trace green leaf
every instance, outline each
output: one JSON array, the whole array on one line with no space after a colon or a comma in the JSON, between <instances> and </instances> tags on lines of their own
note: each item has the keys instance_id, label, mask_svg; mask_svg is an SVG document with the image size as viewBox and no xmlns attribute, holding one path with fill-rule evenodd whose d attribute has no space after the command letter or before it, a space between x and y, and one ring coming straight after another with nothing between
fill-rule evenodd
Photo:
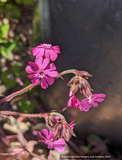
<instances>
[{"instance_id":1,"label":"green leaf","mask_svg":"<svg viewBox=\"0 0 122 160\"><path fill-rule=\"evenodd\" d=\"M18 76L21 75L22 71L21 73L20 66L16 65L12 65L14 66L11 66L12 71Z\"/></svg>"},{"instance_id":2,"label":"green leaf","mask_svg":"<svg viewBox=\"0 0 122 160\"><path fill-rule=\"evenodd\" d=\"M7 49L7 50L11 51L16 47L16 43L14 42L12 43L11 43Z\"/></svg>"},{"instance_id":3,"label":"green leaf","mask_svg":"<svg viewBox=\"0 0 122 160\"><path fill-rule=\"evenodd\" d=\"M9 24L5 24L3 23L1 27L0 25L0 34L1 32L0 37L4 38L8 33L10 25Z\"/></svg>"},{"instance_id":4,"label":"green leaf","mask_svg":"<svg viewBox=\"0 0 122 160\"><path fill-rule=\"evenodd\" d=\"M0 43L7 43L8 41L9 40L3 39L0 38Z\"/></svg>"},{"instance_id":5,"label":"green leaf","mask_svg":"<svg viewBox=\"0 0 122 160\"><path fill-rule=\"evenodd\" d=\"M2 72L1 79L7 88L12 88L16 86L17 84L14 78L9 78L8 76L12 73L8 70L4 70L6 71Z\"/></svg>"},{"instance_id":6,"label":"green leaf","mask_svg":"<svg viewBox=\"0 0 122 160\"><path fill-rule=\"evenodd\" d=\"M6 50L6 55L11 56L12 52L8 50Z\"/></svg>"},{"instance_id":7,"label":"green leaf","mask_svg":"<svg viewBox=\"0 0 122 160\"><path fill-rule=\"evenodd\" d=\"M0 0L0 2L4 2L3 3L7 2L7 0Z\"/></svg>"},{"instance_id":8,"label":"green leaf","mask_svg":"<svg viewBox=\"0 0 122 160\"><path fill-rule=\"evenodd\" d=\"M5 51L3 50L2 49L1 54L4 58L6 55L7 55Z\"/></svg>"},{"instance_id":9,"label":"green leaf","mask_svg":"<svg viewBox=\"0 0 122 160\"><path fill-rule=\"evenodd\" d=\"M34 104L32 104L32 102L28 100L24 99L22 99L18 102L18 106L21 107L21 108L24 113L28 113L33 112L35 108Z\"/></svg>"},{"instance_id":10,"label":"green leaf","mask_svg":"<svg viewBox=\"0 0 122 160\"><path fill-rule=\"evenodd\" d=\"M10 17L16 18L20 18L21 16L21 12L19 8L17 6L10 3L9 2L6 6L6 12L10 12L11 16Z\"/></svg>"},{"instance_id":11,"label":"green leaf","mask_svg":"<svg viewBox=\"0 0 122 160\"><path fill-rule=\"evenodd\" d=\"M7 55L6 50L7 49L3 46L0 46L0 52L2 56L6 56Z\"/></svg>"}]
</instances>

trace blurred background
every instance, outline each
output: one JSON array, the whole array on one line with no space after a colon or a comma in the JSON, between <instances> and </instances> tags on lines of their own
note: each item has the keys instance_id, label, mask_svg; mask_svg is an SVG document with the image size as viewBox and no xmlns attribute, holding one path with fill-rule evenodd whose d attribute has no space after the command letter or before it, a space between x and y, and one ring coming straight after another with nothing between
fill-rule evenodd
<instances>
[{"instance_id":1,"label":"blurred background","mask_svg":"<svg viewBox=\"0 0 122 160\"><path fill-rule=\"evenodd\" d=\"M33 61L34 59L31 52L31 48L41 43L50 43L54 45L59 45L62 53L60 54L55 63L59 72L69 69L85 70L94 76L88 80L95 93L102 93L106 94L105 101L100 104L97 108L92 108L87 112L81 112L77 109L73 108L68 108L63 114L69 123L74 120L76 124L74 131L78 138L72 138L73 143L79 147L85 155L102 155L109 154L114 159L122 159L122 124L121 126L122 118L122 87L121 83L122 79L122 74L121 70L122 66L122 43L122 0L74 0L37 0L0 0L0 95L6 96L30 84L30 80L26 78L27 75L25 71L28 61ZM0 110L9 110L27 113L41 112L40 108L46 112L52 110L52 109L63 108L67 106L69 91L67 84L72 75L65 75L63 80L59 79L55 81L55 83L46 90L42 90L40 86L38 86L21 96L15 98L3 108ZM5 124L10 125L5 119L1 118L1 127L7 136L15 134L8 126L7 129ZM43 129L44 122L40 120L36 120L36 125L40 124ZM79 152L69 145L69 150L72 150L72 154ZM21 121L26 124L29 121L32 127L34 123L27 119ZM24 135L29 135L29 130L31 127L23 132ZM44 155L46 158L49 153L45 148ZM85 98L78 93L79 100ZM37 144L37 150L42 147L43 151L43 146ZM33 134L32 134L30 139L34 139ZM36 128L36 130L40 130L40 126ZM22 132L20 128L18 132Z\"/></svg>"}]
</instances>

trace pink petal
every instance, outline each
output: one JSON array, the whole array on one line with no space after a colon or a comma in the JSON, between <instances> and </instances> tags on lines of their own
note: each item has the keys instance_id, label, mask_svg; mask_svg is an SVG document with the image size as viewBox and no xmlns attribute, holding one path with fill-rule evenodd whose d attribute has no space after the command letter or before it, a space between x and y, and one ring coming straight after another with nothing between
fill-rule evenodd
<instances>
[{"instance_id":1,"label":"pink petal","mask_svg":"<svg viewBox=\"0 0 122 160\"><path fill-rule=\"evenodd\" d=\"M54 83L54 78L46 76L45 77L45 78L48 84L51 85Z\"/></svg>"},{"instance_id":2,"label":"pink petal","mask_svg":"<svg viewBox=\"0 0 122 160\"><path fill-rule=\"evenodd\" d=\"M59 139L55 141L54 142L55 146L60 146L61 144L61 146L65 145L65 140L62 138Z\"/></svg>"},{"instance_id":3,"label":"pink petal","mask_svg":"<svg viewBox=\"0 0 122 160\"><path fill-rule=\"evenodd\" d=\"M41 131L45 136L47 140L48 138L48 130L46 129L42 129Z\"/></svg>"},{"instance_id":4,"label":"pink petal","mask_svg":"<svg viewBox=\"0 0 122 160\"><path fill-rule=\"evenodd\" d=\"M102 98L106 97L106 95L102 93L98 94L95 94L90 97L94 99L97 98Z\"/></svg>"},{"instance_id":5,"label":"pink petal","mask_svg":"<svg viewBox=\"0 0 122 160\"><path fill-rule=\"evenodd\" d=\"M73 96L73 94L72 89L69 93L69 97Z\"/></svg>"},{"instance_id":6,"label":"pink petal","mask_svg":"<svg viewBox=\"0 0 122 160\"><path fill-rule=\"evenodd\" d=\"M98 94L99 99L101 97L102 98L106 97L106 95L102 93Z\"/></svg>"},{"instance_id":7,"label":"pink petal","mask_svg":"<svg viewBox=\"0 0 122 160\"><path fill-rule=\"evenodd\" d=\"M104 99L100 98L96 98L95 101L100 102L104 101Z\"/></svg>"},{"instance_id":8,"label":"pink petal","mask_svg":"<svg viewBox=\"0 0 122 160\"><path fill-rule=\"evenodd\" d=\"M91 94L91 99L94 99L98 97L98 94L93 94L92 96Z\"/></svg>"},{"instance_id":9,"label":"pink petal","mask_svg":"<svg viewBox=\"0 0 122 160\"><path fill-rule=\"evenodd\" d=\"M72 128L70 129L74 129L74 127L76 124L75 125L74 120L68 125Z\"/></svg>"},{"instance_id":10,"label":"pink petal","mask_svg":"<svg viewBox=\"0 0 122 160\"><path fill-rule=\"evenodd\" d=\"M92 103L93 107L97 107L98 105L98 103L94 102Z\"/></svg>"},{"instance_id":11,"label":"pink petal","mask_svg":"<svg viewBox=\"0 0 122 160\"><path fill-rule=\"evenodd\" d=\"M44 54L44 49L43 48L39 48L37 45L37 47L31 48L31 50L33 54L33 56L35 56L39 58L40 55L41 56L45 55ZM38 55L39 53L39 56Z\"/></svg>"},{"instance_id":12,"label":"pink petal","mask_svg":"<svg viewBox=\"0 0 122 160\"><path fill-rule=\"evenodd\" d=\"M33 79L34 78L34 74L26 76L30 79Z\"/></svg>"},{"instance_id":13,"label":"pink petal","mask_svg":"<svg viewBox=\"0 0 122 160\"><path fill-rule=\"evenodd\" d=\"M87 104L83 109L85 112L89 111L89 109L93 106L91 104Z\"/></svg>"},{"instance_id":14,"label":"pink petal","mask_svg":"<svg viewBox=\"0 0 122 160\"><path fill-rule=\"evenodd\" d=\"M49 134L47 137L48 140L54 139L54 136L52 131L50 129Z\"/></svg>"},{"instance_id":15,"label":"pink petal","mask_svg":"<svg viewBox=\"0 0 122 160\"><path fill-rule=\"evenodd\" d=\"M32 80L31 81L35 86L38 85L39 81L39 78L35 78Z\"/></svg>"},{"instance_id":16,"label":"pink petal","mask_svg":"<svg viewBox=\"0 0 122 160\"><path fill-rule=\"evenodd\" d=\"M45 53L45 57L49 59L50 59L50 50L46 50Z\"/></svg>"},{"instance_id":17,"label":"pink petal","mask_svg":"<svg viewBox=\"0 0 122 160\"><path fill-rule=\"evenodd\" d=\"M81 102L82 105L88 103L89 99L87 97L85 100L84 98Z\"/></svg>"},{"instance_id":18,"label":"pink petal","mask_svg":"<svg viewBox=\"0 0 122 160\"><path fill-rule=\"evenodd\" d=\"M72 105L72 97L68 100L67 105L67 107L71 107Z\"/></svg>"},{"instance_id":19,"label":"pink petal","mask_svg":"<svg viewBox=\"0 0 122 160\"><path fill-rule=\"evenodd\" d=\"M36 58L39 58L43 56L44 54L45 49L41 48L40 49L40 50L38 54L37 53Z\"/></svg>"},{"instance_id":20,"label":"pink petal","mask_svg":"<svg viewBox=\"0 0 122 160\"><path fill-rule=\"evenodd\" d=\"M54 140L54 145L55 149L59 152L63 152L65 149L65 140L62 138L59 139L55 141Z\"/></svg>"},{"instance_id":21,"label":"pink petal","mask_svg":"<svg viewBox=\"0 0 122 160\"><path fill-rule=\"evenodd\" d=\"M33 54L33 56L35 56L39 53L40 49L37 47L33 47L35 48L31 48L31 50Z\"/></svg>"},{"instance_id":22,"label":"pink petal","mask_svg":"<svg viewBox=\"0 0 122 160\"><path fill-rule=\"evenodd\" d=\"M48 70L56 70L56 67L54 63L51 63L50 65L50 69Z\"/></svg>"},{"instance_id":23,"label":"pink petal","mask_svg":"<svg viewBox=\"0 0 122 160\"><path fill-rule=\"evenodd\" d=\"M34 73L34 71L33 71L31 66L28 65L25 69L26 72L30 74Z\"/></svg>"},{"instance_id":24,"label":"pink petal","mask_svg":"<svg viewBox=\"0 0 122 160\"><path fill-rule=\"evenodd\" d=\"M65 146L59 146L55 147L56 150L61 153L62 152L64 152L65 148Z\"/></svg>"},{"instance_id":25,"label":"pink petal","mask_svg":"<svg viewBox=\"0 0 122 160\"><path fill-rule=\"evenodd\" d=\"M79 103L80 103L79 99L75 96L73 96L72 101L72 106L78 108L79 108Z\"/></svg>"},{"instance_id":26,"label":"pink petal","mask_svg":"<svg viewBox=\"0 0 122 160\"><path fill-rule=\"evenodd\" d=\"M48 87L48 84L47 84L45 79L43 77L41 80L41 86L44 90L45 89Z\"/></svg>"},{"instance_id":27,"label":"pink petal","mask_svg":"<svg viewBox=\"0 0 122 160\"><path fill-rule=\"evenodd\" d=\"M60 48L57 44L56 46L52 46L52 49L57 53L61 53Z\"/></svg>"},{"instance_id":28,"label":"pink petal","mask_svg":"<svg viewBox=\"0 0 122 160\"><path fill-rule=\"evenodd\" d=\"M49 70L45 70L44 73L44 74L49 76L51 77L55 77L59 74L58 73L57 71L51 71L48 69Z\"/></svg>"},{"instance_id":29,"label":"pink petal","mask_svg":"<svg viewBox=\"0 0 122 160\"><path fill-rule=\"evenodd\" d=\"M47 148L49 149L53 149L54 147L54 142L52 142L48 144Z\"/></svg>"},{"instance_id":30,"label":"pink petal","mask_svg":"<svg viewBox=\"0 0 122 160\"><path fill-rule=\"evenodd\" d=\"M44 142L45 144L45 140L40 140L37 142Z\"/></svg>"},{"instance_id":31,"label":"pink petal","mask_svg":"<svg viewBox=\"0 0 122 160\"><path fill-rule=\"evenodd\" d=\"M52 60L53 61L55 61L58 55L57 56L57 52L56 54L53 50L46 50L45 53L45 57Z\"/></svg>"},{"instance_id":32,"label":"pink petal","mask_svg":"<svg viewBox=\"0 0 122 160\"><path fill-rule=\"evenodd\" d=\"M88 111L92 106L92 105L88 103L84 104L81 103L80 108L79 106L81 112L82 111Z\"/></svg>"},{"instance_id":33,"label":"pink petal","mask_svg":"<svg viewBox=\"0 0 122 160\"><path fill-rule=\"evenodd\" d=\"M50 54L50 58L53 62L54 61L56 60L58 56L57 53L53 52L51 53Z\"/></svg>"},{"instance_id":34,"label":"pink petal","mask_svg":"<svg viewBox=\"0 0 122 160\"><path fill-rule=\"evenodd\" d=\"M44 58L40 57L36 59L35 58L35 62L39 67L40 69L42 66L43 59Z\"/></svg>"},{"instance_id":35,"label":"pink petal","mask_svg":"<svg viewBox=\"0 0 122 160\"><path fill-rule=\"evenodd\" d=\"M29 63L33 71L37 71L39 68L37 64L33 62L29 61L28 63Z\"/></svg>"},{"instance_id":36,"label":"pink petal","mask_svg":"<svg viewBox=\"0 0 122 160\"><path fill-rule=\"evenodd\" d=\"M37 131L40 137L44 139L45 140L44 143L46 140L46 138L42 135L40 131Z\"/></svg>"},{"instance_id":37,"label":"pink petal","mask_svg":"<svg viewBox=\"0 0 122 160\"><path fill-rule=\"evenodd\" d=\"M43 60L43 65L42 63L43 67L41 68L45 69L49 63L50 60L46 58Z\"/></svg>"}]
</instances>

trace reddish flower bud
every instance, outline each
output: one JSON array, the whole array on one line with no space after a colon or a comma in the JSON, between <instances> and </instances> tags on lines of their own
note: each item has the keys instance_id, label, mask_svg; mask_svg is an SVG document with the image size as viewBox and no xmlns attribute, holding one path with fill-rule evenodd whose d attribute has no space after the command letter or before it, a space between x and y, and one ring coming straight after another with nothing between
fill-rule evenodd
<instances>
[{"instance_id":1,"label":"reddish flower bud","mask_svg":"<svg viewBox=\"0 0 122 160\"><path fill-rule=\"evenodd\" d=\"M55 138L53 139L62 138L63 138L67 141L69 141L69 140L73 134L73 136L76 136L72 128L71 126L70 128L70 126L65 119L64 116L59 113L55 112L50 112L52 113L48 113L45 118L46 122L46 123L50 129L51 129L53 133ZM58 116L59 118L56 117Z\"/></svg>"},{"instance_id":2,"label":"reddish flower bud","mask_svg":"<svg viewBox=\"0 0 122 160\"><path fill-rule=\"evenodd\" d=\"M69 97L74 96L77 92L79 87L80 91L80 93L83 93L85 97L89 97L91 94L91 90L92 90L90 86L90 85L86 79L86 77L82 77L84 76L86 75L85 74L90 76L91 75L87 73L89 72L82 71L80 71L77 73L81 72L82 74L78 74L74 77L68 82L67 86L68 86L72 87L70 88ZM83 73L82 72L85 72L86 73ZM82 76L80 75L82 75L84 75Z\"/></svg>"}]
</instances>

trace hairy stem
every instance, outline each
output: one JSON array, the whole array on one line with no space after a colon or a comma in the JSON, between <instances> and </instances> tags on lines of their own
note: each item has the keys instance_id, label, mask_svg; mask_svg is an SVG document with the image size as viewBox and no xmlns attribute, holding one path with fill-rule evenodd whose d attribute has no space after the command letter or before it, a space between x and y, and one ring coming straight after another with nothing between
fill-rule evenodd
<instances>
[{"instance_id":1,"label":"hairy stem","mask_svg":"<svg viewBox=\"0 0 122 160\"><path fill-rule=\"evenodd\" d=\"M31 118L41 118L42 116L44 119L47 113L31 114L21 113L17 112L7 111L0 111L0 114L3 115L10 115L19 116Z\"/></svg>"},{"instance_id":2,"label":"hairy stem","mask_svg":"<svg viewBox=\"0 0 122 160\"><path fill-rule=\"evenodd\" d=\"M30 89L35 87L34 84L30 84L30 85L18 91L11 94L4 98L0 100L0 104L5 103L3 102L9 101L15 97L22 94L26 92Z\"/></svg>"},{"instance_id":3,"label":"hairy stem","mask_svg":"<svg viewBox=\"0 0 122 160\"><path fill-rule=\"evenodd\" d=\"M34 84L30 84L30 85L20 90L9 95L4 98L3 97L0 101L0 105L1 104L5 102L8 102L9 101L15 97L22 94L26 92L30 89L35 87L35 85ZM64 71L58 74L58 77L57 75L56 79L62 76L63 75L70 73L72 73L76 74L77 70L73 69L69 69L69 70Z\"/></svg>"},{"instance_id":4,"label":"hairy stem","mask_svg":"<svg viewBox=\"0 0 122 160\"><path fill-rule=\"evenodd\" d=\"M58 74L59 75L55 78L58 78L62 76L63 75L71 73L76 74L76 71L78 70L74 69L70 69L65 71L64 71Z\"/></svg>"}]
</instances>

